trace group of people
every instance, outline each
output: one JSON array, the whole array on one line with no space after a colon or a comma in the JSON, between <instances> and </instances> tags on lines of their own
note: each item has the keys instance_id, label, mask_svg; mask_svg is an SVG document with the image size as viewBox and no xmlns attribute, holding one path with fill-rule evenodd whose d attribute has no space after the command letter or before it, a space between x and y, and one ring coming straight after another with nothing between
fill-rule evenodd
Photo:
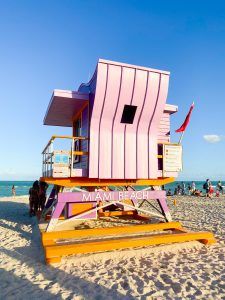
<instances>
[{"instance_id":1,"label":"group of people","mask_svg":"<svg viewBox=\"0 0 225 300\"><path fill-rule=\"evenodd\" d=\"M214 189L209 179L206 179L206 180L203 186L203 190L204 188L206 192L206 196L212 198L214 192L216 193L216 197L219 197L220 196L220 192L222 194L224 194L224 190L222 184L221 180L220 182L219 180L216 186L216 191L214 191Z\"/></svg>"},{"instance_id":2,"label":"group of people","mask_svg":"<svg viewBox=\"0 0 225 300\"><path fill-rule=\"evenodd\" d=\"M182 183L177 185L175 189L173 195L171 189L168 189L167 192L167 196L178 195L184 195L203 196L203 194L202 190L196 188L196 185L194 181L193 181L187 185L187 189L185 184L183 181ZM206 179L205 183L203 184L203 188L205 191L205 196L208 197L212 198L212 197L215 192L215 196L219 198L220 194L224 194L224 191L223 186L221 181L218 181L217 186L216 184L216 189L215 191L209 179Z\"/></svg>"},{"instance_id":3,"label":"group of people","mask_svg":"<svg viewBox=\"0 0 225 300\"><path fill-rule=\"evenodd\" d=\"M30 216L34 216L36 215L38 211L42 211L44 208L46 200L46 193L48 186L48 184L44 182L41 182L37 180L33 183L33 185L29 190L29 212Z\"/></svg>"},{"instance_id":4,"label":"group of people","mask_svg":"<svg viewBox=\"0 0 225 300\"><path fill-rule=\"evenodd\" d=\"M177 185L174 190L174 194L173 195L186 195L186 186L184 182L180 183L182 184L177 184ZM189 184L188 187L188 191L190 187L191 187L191 188L194 192L195 188L195 184L196 183L192 182L192 188ZM167 194L167 196L172 196L172 193L171 189L168 189Z\"/></svg>"}]
</instances>

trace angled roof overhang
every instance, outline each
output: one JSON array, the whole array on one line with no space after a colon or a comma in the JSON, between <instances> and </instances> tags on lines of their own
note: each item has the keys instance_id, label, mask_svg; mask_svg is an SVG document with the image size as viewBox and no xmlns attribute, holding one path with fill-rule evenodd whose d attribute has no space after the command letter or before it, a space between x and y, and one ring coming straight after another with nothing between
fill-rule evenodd
<instances>
[{"instance_id":1,"label":"angled roof overhang","mask_svg":"<svg viewBox=\"0 0 225 300\"><path fill-rule=\"evenodd\" d=\"M73 122L74 117L88 104L89 98L89 93L82 93L74 91L64 90L54 90L44 119L44 125L63 126L67 127L71 127Z\"/></svg>"}]
</instances>

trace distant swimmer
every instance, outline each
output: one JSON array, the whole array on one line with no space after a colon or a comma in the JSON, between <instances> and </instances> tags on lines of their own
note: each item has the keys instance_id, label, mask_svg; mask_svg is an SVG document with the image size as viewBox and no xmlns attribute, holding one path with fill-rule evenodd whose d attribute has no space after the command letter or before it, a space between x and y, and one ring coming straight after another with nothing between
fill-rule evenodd
<instances>
[{"instance_id":1,"label":"distant swimmer","mask_svg":"<svg viewBox=\"0 0 225 300\"><path fill-rule=\"evenodd\" d=\"M14 198L16 195L16 190L14 184L12 187L12 194Z\"/></svg>"}]
</instances>

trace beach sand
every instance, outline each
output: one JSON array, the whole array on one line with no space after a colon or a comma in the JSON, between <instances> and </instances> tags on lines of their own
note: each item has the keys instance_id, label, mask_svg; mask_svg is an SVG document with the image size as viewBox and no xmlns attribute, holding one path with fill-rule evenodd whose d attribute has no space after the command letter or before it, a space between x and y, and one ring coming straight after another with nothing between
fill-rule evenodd
<instances>
[{"instance_id":1,"label":"beach sand","mask_svg":"<svg viewBox=\"0 0 225 300\"><path fill-rule=\"evenodd\" d=\"M225 243L224 239L225 227L225 198L206 199L185 196L177 198L177 206L173 205L173 196L168 201L174 221L180 221L188 230L199 231L208 230L214 233L218 243L210 246L205 246L198 242L194 242L162 246L101 253L65 258L61 263L54 266L45 265L43 251L41 244L37 221L35 217L31 218L28 215L28 197L0 198L0 299L114 299L225 299Z\"/></svg>"}]
</instances>

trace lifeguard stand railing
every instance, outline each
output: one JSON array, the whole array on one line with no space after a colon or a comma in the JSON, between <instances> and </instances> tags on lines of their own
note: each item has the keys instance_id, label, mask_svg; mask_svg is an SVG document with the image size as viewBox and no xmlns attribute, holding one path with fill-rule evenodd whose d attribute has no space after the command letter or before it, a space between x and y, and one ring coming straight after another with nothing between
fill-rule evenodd
<instances>
[{"instance_id":1,"label":"lifeguard stand railing","mask_svg":"<svg viewBox=\"0 0 225 300\"><path fill-rule=\"evenodd\" d=\"M81 147L81 142L89 139L86 137L61 136L52 136L51 138L42 152L43 159L42 160L42 176L45 177L65 178L72 177L78 177L87 176L88 161L87 157L89 153L85 151L80 151ZM56 139L65 139L70 140L69 150L60 150L54 149L54 143ZM86 157L86 158L82 164L82 167L80 161L81 157Z\"/></svg>"}]
</instances>

